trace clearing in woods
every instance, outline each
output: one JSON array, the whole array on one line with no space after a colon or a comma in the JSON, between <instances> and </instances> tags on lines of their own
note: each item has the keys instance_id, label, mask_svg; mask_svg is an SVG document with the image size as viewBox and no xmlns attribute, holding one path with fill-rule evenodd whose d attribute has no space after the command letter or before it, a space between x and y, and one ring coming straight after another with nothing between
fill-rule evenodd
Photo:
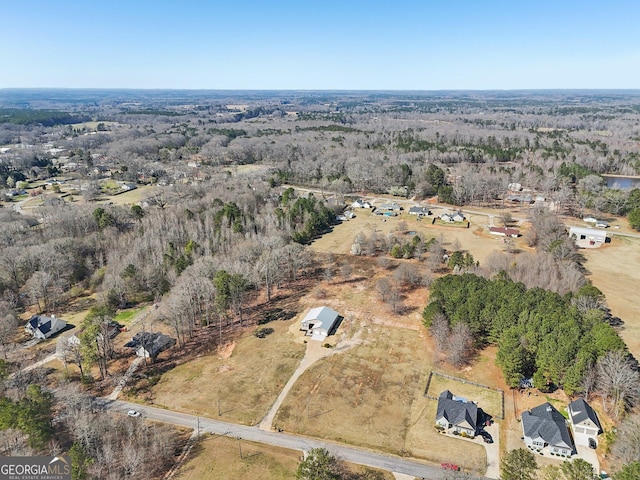
<instances>
[{"instance_id":1,"label":"clearing in woods","mask_svg":"<svg viewBox=\"0 0 640 480\"><path fill-rule=\"evenodd\" d=\"M420 221L414 216L404 213L396 217L388 217L376 215L366 208L354 211L356 217L334 226L333 231L313 241L310 247L313 251L321 253L349 254L351 247L356 236L362 232L368 239L374 231L381 238L393 233L401 236L403 232L398 231L400 222L405 222L408 231L415 232L425 241L434 238L442 238L445 249L452 251L457 240L462 250L470 252L476 261L484 262L489 254L495 251L503 251L505 247L504 238L490 234L487 227L488 219L487 215L474 214L466 216L470 223L470 228L462 228L454 226L431 224L433 216L427 217ZM526 246L525 240L521 237L513 240L516 248L523 250L532 250ZM433 209L439 211L442 209Z\"/></svg>"},{"instance_id":2,"label":"clearing in woods","mask_svg":"<svg viewBox=\"0 0 640 480\"><path fill-rule=\"evenodd\" d=\"M159 382L151 388L147 400L170 409L253 426L264 417L304 355L305 347L301 342L294 341L294 336L289 332L289 328L295 320L271 322L264 326L273 328L274 332L263 339L250 334L238 340L235 345L228 348L217 355L208 355L200 357L178 366L163 374Z\"/></svg>"}]
</instances>

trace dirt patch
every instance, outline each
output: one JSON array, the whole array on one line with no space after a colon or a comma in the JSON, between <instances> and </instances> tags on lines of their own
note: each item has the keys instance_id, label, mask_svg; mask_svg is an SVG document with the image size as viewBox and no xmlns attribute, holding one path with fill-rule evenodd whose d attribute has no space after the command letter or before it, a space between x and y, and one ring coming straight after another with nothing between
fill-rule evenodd
<instances>
[{"instance_id":1,"label":"dirt patch","mask_svg":"<svg viewBox=\"0 0 640 480\"><path fill-rule=\"evenodd\" d=\"M220 348L218 355L220 359L228 359L232 354L236 346L236 342L232 342Z\"/></svg>"}]
</instances>

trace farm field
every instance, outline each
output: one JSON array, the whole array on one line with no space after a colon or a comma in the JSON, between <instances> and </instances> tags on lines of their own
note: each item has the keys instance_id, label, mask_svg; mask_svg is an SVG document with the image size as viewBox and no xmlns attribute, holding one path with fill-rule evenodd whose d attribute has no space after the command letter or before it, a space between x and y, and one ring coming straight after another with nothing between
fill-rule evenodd
<instances>
[{"instance_id":1,"label":"farm field","mask_svg":"<svg viewBox=\"0 0 640 480\"><path fill-rule=\"evenodd\" d=\"M427 375L431 368L431 356L424 334L408 329L366 324L362 336L362 344L340 354L324 359L305 372L293 387L276 416L274 425L287 431L342 442L397 454L414 456L437 462L448 461L452 458L468 458L475 471L484 473L486 462L485 449L480 445L468 444L457 439L440 436L433 426L436 411L429 411L429 401L423 396ZM438 448L433 448L434 442L438 443Z\"/></svg>"},{"instance_id":2,"label":"farm field","mask_svg":"<svg viewBox=\"0 0 640 480\"><path fill-rule=\"evenodd\" d=\"M267 326L274 329L273 333L262 340L250 334L229 345L217 355L200 357L179 366L164 374L161 379L152 389L148 400L157 405L172 409L218 419L218 400L220 400L221 420L251 425L258 423L264 416L299 363L304 353L305 346L300 342L295 342L292 334L288 330L294 321L271 321Z\"/></svg>"}]
</instances>

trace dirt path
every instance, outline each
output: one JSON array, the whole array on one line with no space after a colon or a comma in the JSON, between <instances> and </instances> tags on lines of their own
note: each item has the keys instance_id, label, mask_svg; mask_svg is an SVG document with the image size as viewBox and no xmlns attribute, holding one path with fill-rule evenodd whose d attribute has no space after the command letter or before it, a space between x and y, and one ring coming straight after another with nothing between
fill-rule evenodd
<instances>
[{"instance_id":1,"label":"dirt path","mask_svg":"<svg viewBox=\"0 0 640 480\"><path fill-rule=\"evenodd\" d=\"M334 348L324 348L322 342L313 340L308 340L307 347L305 354L299 365L290 378L278 396L267 414L258 425L259 428L266 431L270 431L276 414L284 400L295 383L306 370L318 361L331 355L343 352L352 347L361 343L359 336L359 331L351 339L341 342Z\"/></svg>"}]
</instances>

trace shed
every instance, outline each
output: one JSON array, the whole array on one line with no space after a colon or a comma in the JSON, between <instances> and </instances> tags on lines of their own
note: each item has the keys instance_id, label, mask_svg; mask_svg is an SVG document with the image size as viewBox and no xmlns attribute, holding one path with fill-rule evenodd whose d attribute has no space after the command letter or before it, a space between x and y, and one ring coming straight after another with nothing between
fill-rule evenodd
<instances>
[{"instance_id":1,"label":"shed","mask_svg":"<svg viewBox=\"0 0 640 480\"><path fill-rule=\"evenodd\" d=\"M605 243L607 237L606 233L600 230L591 228L576 227L572 226L569 231L569 235L573 238L578 241L587 241L595 243Z\"/></svg>"},{"instance_id":2,"label":"shed","mask_svg":"<svg viewBox=\"0 0 640 480\"><path fill-rule=\"evenodd\" d=\"M338 312L326 306L312 308L303 319L301 323L301 330L306 332L306 335L310 335L312 339L322 341L335 329L339 316Z\"/></svg>"},{"instance_id":3,"label":"shed","mask_svg":"<svg viewBox=\"0 0 640 480\"><path fill-rule=\"evenodd\" d=\"M490 233L495 235L512 237L517 238L520 234L520 233L518 229L509 228L495 227L489 227L489 229Z\"/></svg>"}]
</instances>

